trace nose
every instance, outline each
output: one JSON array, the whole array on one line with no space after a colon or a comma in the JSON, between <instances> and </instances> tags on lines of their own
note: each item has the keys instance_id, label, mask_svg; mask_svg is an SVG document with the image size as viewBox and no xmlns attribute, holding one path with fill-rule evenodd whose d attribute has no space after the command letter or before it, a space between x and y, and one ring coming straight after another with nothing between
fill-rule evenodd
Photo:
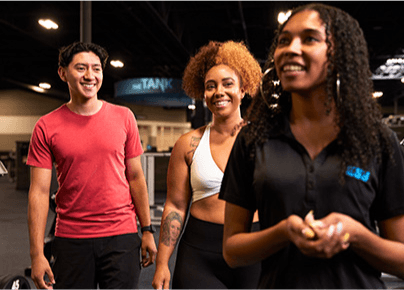
<instances>
[{"instance_id":1,"label":"nose","mask_svg":"<svg viewBox=\"0 0 404 290\"><path fill-rule=\"evenodd\" d=\"M87 69L84 75L85 78L88 79L93 79L94 74L92 70L91 69Z\"/></svg>"},{"instance_id":2,"label":"nose","mask_svg":"<svg viewBox=\"0 0 404 290\"><path fill-rule=\"evenodd\" d=\"M301 42L298 38L294 38L285 49L285 53L288 54L297 55L301 53L302 45L301 47Z\"/></svg>"},{"instance_id":3,"label":"nose","mask_svg":"<svg viewBox=\"0 0 404 290\"><path fill-rule=\"evenodd\" d=\"M224 88L220 83L217 87L215 94L215 96L220 97L220 96L224 96Z\"/></svg>"}]
</instances>

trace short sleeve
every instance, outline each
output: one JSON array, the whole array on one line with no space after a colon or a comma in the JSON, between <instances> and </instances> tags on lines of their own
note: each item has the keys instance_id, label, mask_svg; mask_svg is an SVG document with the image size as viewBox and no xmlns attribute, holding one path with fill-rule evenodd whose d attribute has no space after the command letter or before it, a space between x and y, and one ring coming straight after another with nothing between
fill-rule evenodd
<instances>
[{"instance_id":1,"label":"short sleeve","mask_svg":"<svg viewBox=\"0 0 404 290\"><path fill-rule=\"evenodd\" d=\"M383 220L404 214L404 149L399 143L396 134L392 134L393 161L388 155L384 158L380 175L381 184L374 206L376 220Z\"/></svg>"},{"instance_id":2,"label":"short sleeve","mask_svg":"<svg viewBox=\"0 0 404 290\"><path fill-rule=\"evenodd\" d=\"M246 146L244 136L243 138L242 130L238 135L234 144L225 170L219 195L219 198L247 209L252 210L256 209L255 197L253 191L252 185L254 170L253 162L251 160L249 151Z\"/></svg>"},{"instance_id":3,"label":"short sleeve","mask_svg":"<svg viewBox=\"0 0 404 290\"><path fill-rule=\"evenodd\" d=\"M41 118L36 124L33 130L30 143L29 148L27 159L27 165L48 169L52 169L53 161L53 156L50 147L47 135L45 122Z\"/></svg>"},{"instance_id":4,"label":"short sleeve","mask_svg":"<svg viewBox=\"0 0 404 290\"><path fill-rule=\"evenodd\" d=\"M144 153L141 143L141 141L137 124L135 117L132 111L128 109L127 110L127 138L125 146L125 150L126 158L127 159L139 156L140 155Z\"/></svg>"}]
</instances>

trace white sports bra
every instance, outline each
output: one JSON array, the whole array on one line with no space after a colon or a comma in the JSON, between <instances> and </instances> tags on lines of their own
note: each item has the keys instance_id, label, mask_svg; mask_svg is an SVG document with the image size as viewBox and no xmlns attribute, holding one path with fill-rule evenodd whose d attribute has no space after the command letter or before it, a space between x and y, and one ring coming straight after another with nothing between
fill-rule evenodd
<instances>
[{"instance_id":1,"label":"white sports bra","mask_svg":"<svg viewBox=\"0 0 404 290\"><path fill-rule=\"evenodd\" d=\"M190 182L192 190L192 201L194 202L213 195L219 193L223 177L223 173L216 164L212 157L210 149L210 123L206 128L197 148L194 153L190 169Z\"/></svg>"}]
</instances>

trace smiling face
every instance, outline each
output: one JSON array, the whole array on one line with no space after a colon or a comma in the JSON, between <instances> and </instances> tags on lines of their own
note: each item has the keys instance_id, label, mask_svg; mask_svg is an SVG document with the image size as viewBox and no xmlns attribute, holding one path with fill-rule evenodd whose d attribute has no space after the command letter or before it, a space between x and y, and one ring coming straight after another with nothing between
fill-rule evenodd
<instances>
[{"instance_id":1,"label":"smiling face","mask_svg":"<svg viewBox=\"0 0 404 290\"><path fill-rule=\"evenodd\" d=\"M309 10L304 10L294 15L284 27L279 37L277 46L275 50L274 57L276 70L279 78L285 91L301 93L313 92L319 88L324 89L325 82L327 74L327 48L325 26L317 11Z\"/></svg>"},{"instance_id":2,"label":"smiling face","mask_svg":"<svg viewBox=\"0 0 404 290\"><path fill-rule=\"evenodd\" d=\"M204 93L206 104L214 116L228 116L233 113L237 113L240 114L240 107L241 101L244 96L244 91L241 87L240 79L234 70L226 65L221 64L213 67L207 72L205 79L205 89Z\"/></svg>"},{"instance_id":3,"label":"smiling face","mask_svg":"<svg viewBox=\"0 0 404 290\"><path fill-rule=\"evenodd\" d=\"M74 55L73 59L67 67L60 67L58 72L62 80L68 83L71 99L88 99L97 98L97 94L102 84L103 78L103 73L100 59L94 52L81 52Z\"/></svg>"}]
</instances>

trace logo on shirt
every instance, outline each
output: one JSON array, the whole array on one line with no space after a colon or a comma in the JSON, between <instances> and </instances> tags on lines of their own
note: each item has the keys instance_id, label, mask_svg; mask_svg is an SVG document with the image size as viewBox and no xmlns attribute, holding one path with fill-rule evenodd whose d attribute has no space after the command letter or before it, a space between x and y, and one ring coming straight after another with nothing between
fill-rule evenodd
<instances>
[{"instance_id":1,"label":"logo on shirt","mask_svg":"<svg viewBox=\"0 0 404 290\"><path fill-rule=\"evenodd\" d=\"M346 175L351 177L355 178L364 182L366 182L368 181L370 176L370 172L368 171L366 171L358 167L352 166L348 166L346 171Z\"/></svg>"}]
</instances>

